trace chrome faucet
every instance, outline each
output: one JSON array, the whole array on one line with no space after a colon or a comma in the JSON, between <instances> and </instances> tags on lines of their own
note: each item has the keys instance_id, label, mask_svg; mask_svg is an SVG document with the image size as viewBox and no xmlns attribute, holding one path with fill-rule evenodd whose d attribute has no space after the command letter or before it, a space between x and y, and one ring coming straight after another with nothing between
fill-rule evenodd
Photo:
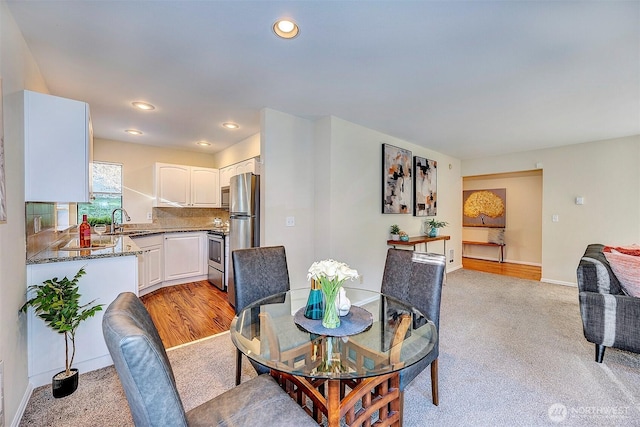
<instances>
[{"instance_id":1,"label":"chrome faucet","mask_svg":"<svg viewBox=\"0 0 640 427\"><path fill-rule=\"evenodd\" d=\"M126 221L131 221L131 219L128 214L124 208L117 208L112 211L111 217L111 221L110 232L113 233L122 228L122 224L120 224L116 225L115 215L117 211L121 211Z\"/></svg>"}]
</instances>

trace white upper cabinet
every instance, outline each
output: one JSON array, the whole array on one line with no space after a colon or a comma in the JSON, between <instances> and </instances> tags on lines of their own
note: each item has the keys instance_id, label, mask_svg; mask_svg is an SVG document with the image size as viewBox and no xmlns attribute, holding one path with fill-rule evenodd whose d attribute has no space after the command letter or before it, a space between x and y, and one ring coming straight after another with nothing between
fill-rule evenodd
<instances>
[{"instance_id":1,"label":"white upper cabinet","mask_svg":"<svg viewBox=\"0 0 640 427\"><path fill-rule=\"evenodd\" d=\"M155 189L156 195L155 206L162 207L220 207L219 174L218 169L159 163L155 164Z\"/></svg>"},{"instance_id":2,"label":"white upper cabinet","mask_svg":"<svg viewBox=\"0 0 640 427\"><path fill-rule=\"evenodd\" d=\"M259 165L255 157L247 160L240 162L234 164L220 169L220 187L225 187L230 185L230 178L233 176L238 175L249 172L256 174L260 174Z\"/></svg>"},{"instance_id":3,"label":"white upper cabinet","mask_svg":"<svg viewBox=\"0 0 640 427\"><path fill-rule=\"evenodd\" d=\"M25 201L60 202L89 202L91 198L91 170L93 139L89 107L88 103L30 91L23 91L24 133L25 161Z\"/></svg>"},{"instance_id":4,"label":"white upper cabinet","mask_svg":"<svg viewBox=\"0 0 640 427\"><path fill-rule=\"evenodd\" d=\"M233 173L233 166L234 165L223 168L220 169L220 187L226 187L230 185L230 179Z\"/></svg>"}]
</instances>

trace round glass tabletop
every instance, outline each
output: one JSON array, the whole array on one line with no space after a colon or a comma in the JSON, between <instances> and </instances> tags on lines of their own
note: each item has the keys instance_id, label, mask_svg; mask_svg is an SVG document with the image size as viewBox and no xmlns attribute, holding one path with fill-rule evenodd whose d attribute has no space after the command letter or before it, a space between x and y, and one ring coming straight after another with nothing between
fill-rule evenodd
<instances>
[{"instance_id":1,"label":"round glass tabletop","mask_svg":"<svg viewBox=\"0 0 640 427\"><path fill-rule=\"evenodd\" d=\"M338 379L361 378L394 372L419 361L432 351L437 340L436 326L416 309L407 303L377 292L352 288L345 288L352 305L371 313L372 323L362 332L344 336L321 335L309 331L294 321L295 314L306 306L310 289L298 289L268 297L248 306L235 317L230 328L231 339L239 350L253 360L272 369L302 377Z\"/></svg>"}]
</instances>

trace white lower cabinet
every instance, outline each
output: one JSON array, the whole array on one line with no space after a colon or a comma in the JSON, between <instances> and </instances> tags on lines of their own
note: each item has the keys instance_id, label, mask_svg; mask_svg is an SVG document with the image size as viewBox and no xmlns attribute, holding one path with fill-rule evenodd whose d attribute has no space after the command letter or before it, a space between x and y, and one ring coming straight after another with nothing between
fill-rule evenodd
<instances>
[{"instance_id":1,"label":"white lower cabinet","mask_svg":"<svg viewBox=\"0 0 640 427\"><path fill-rule=\"evenodd\" d=\"M73 277L82 266L87 273L78 282L81 304L85 304L95 299L95 304L104 304L103 310L97 312L95 316L87 319L79 325L76 335L76 352L73 366L83 373L113 364L103 337L102 328L102 317L107 306L122 292L127 291L137 293L138 274L136 257L132 255L105 258L27 265L27 285L38 284L54 277ZM51 377L65 368L65 348L64 337L51 329L30 308L27 312L28 370L29 382L35 387L51 383Z\"/></svg>"},{"instance_id":2,"label":"white lower cabinet","mask_svg":"<svg viewBox=\"0 0 640 427\"><path fill-rule=\"evenodd\" d=\"M206 274L206 256L205 252L206 236L206 232L187 232L183 233L168 233L164 235L164 281L168 281Z\"/></svg>"},{"instance_id":3,"label":"white lower cabinet","mask_svg":"<svg viewBox=\"0 0 640 427\"><path fill-rule=\"evenodd\" d=\"M142 290L146 288L163 282L164 278L163 256L164 250L164 243L163 234L154 235L134 238L133 239L136 244L141 250L145 251L143 254L138 256L139 290Z\"/></svg>"}]
</instances>

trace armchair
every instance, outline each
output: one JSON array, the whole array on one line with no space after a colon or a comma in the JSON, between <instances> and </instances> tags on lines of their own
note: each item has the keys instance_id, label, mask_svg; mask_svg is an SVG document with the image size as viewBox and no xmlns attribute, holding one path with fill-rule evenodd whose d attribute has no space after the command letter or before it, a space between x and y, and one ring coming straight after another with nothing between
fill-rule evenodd
<instances>
[{"instance_id":1,"label":"armchair","mask_svg":"<svg viewBox=\"0 0 640 427\"><path fill-rule=\"evenodd\" d=\"M633 297L625 294L619 282L603 252L604 244L589 244L577 268L577 280L579 291L580 310L582 319L584 336L590 342L595 343L595 362L602 363L606 347L612 347L633 352L640 353L640 298Z\"/></svg>"}]
</instances>

